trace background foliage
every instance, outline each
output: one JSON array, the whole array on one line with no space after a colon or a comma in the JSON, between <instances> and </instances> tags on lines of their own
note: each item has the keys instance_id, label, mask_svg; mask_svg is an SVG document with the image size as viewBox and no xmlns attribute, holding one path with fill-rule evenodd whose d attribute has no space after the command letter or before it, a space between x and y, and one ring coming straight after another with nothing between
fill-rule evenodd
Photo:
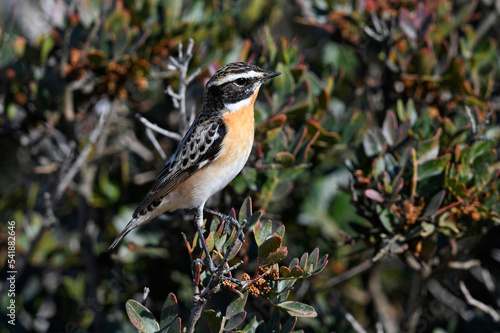
<instances>
[{"instance_id":1,"label":"background foliage","mask_svg":"<svg viewBox=\"0 0 500 333\"><path fill-rule=\"evenodd\" d=\"M318 332L384 331L439 332L495 331L500 321L498 228L500 207L498 94L499 64L498 1L307 1L115 1L88 1L4 2L1 7L0 74L0 137L3 156L0 175L0 214L3 221L16 221L17 278L16 287L18 330L32 332L135 331L124 313L126 299L141 300L144 286L151 288L147 306L158 319L165 299L173 304L171 293L177 295L180 319L189 318L192 290L190 259L180 233L195 234L188 213L171 214L130 234L115 255L106 251L111 241L127 222L162 165L162 158L136 114L175 133L179 127L178 114L165 88L178 89L178 74L169 67L168 56L177 54L177 45L195 39L191 72L200 67L201 73L187 90L187 109L199 110L204 84L217 67L236 60L249 61L284 74L262 88L256 107L256 135L254 149L245 169L224 191L209 202L210 207L226 213L233 207L238 211L247 196L252 197L253 212L262 211L261 222L269 219L286 225L287 266L293 258L318 247L321 254L329 254L329 264L322 273L296 283L288 299L311 304L319 316L299 319L295 329ZM2 312L6 306L7 223L1 223ZM274 322L267 303L259 297L251 300L247 317ZM237 271L254 273L258 248L247 241L239 255L245 263ZM210 308L223 310L235 295L227 291L212 301ZM154 134L167 156L176 148L177 140ZM3 314L1 332L10 330Z\"/></svg>"}]
</instances>

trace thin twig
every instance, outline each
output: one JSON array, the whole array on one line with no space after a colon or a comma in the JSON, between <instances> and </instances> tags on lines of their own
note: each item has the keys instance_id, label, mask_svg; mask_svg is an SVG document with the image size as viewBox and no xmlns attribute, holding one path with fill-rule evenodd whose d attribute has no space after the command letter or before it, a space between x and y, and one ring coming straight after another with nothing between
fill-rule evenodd
<instances>
[{"instance_id":1,"label":"thin twig","mask_svg":"<svg viewBox=\"0 0 500 333\"><path fill-rule=\"evenodd\" d=\"M181 141L182 137L177 133L166 130L162 128L157 125L152 123L141 115L137 113L136 118L140 120L143 125L152 130L169 138L171 138L177 141Z\"/></svg>"},{"instance_id":2,"label":"thin twig","mask_svg":"<svg viewBox=\"0 0 500 333\"><path fill-rule=\"evenodd\" d=\"M185 134L193 119L194 110L190 110L189 115L186 108L186 96L187 86L201 73L201 69L197 68L190 76L187 75L189 63L193 56L192 52L194 44L194 40L190 38L185 53L183 51L183 46L181 42L179 45L177 59L171 56L169 57L170 67L178 71L179 73L179 82L178 91L174 92L172 87L168 85L166 92L171 97L175 107L178 109L179 115L179 134Z\"/></svg>"},{"instance_id":3,"label":"thin twig","mask_svg":"<svg viewBox=\"0 0 500 333\"><path fill-rule=\"evenodd\" d=\"M112 103L108 100L102 100L101 103L107 103L109 104L101 105L103 109L100 116L99 123L89 136L88 142L82 150L80 154L76 160L68 171L63 177L59 183L55 192L53 205L54 204L55 206L62 196L64 190L68 187L70 183L85 163L92 149L103 132L104 127L111 113Z\"/></svg>"},{"instance_id":4,"label":"thin twig","mask_svg":"<svg viewBox=\"0 0 500 333\"><path fill-rule=\"evenodd\" d=\"M347 280L352 277L370 268L374 265L374 261L370 259L368 259L341 274L337 275L329 280L322 288L327 289L328 289L342 282Z\"/></svg>"},{"instance_id":5,"label":"thin twig","mask_svg":"<svg viewBox=\"0 0 500 333\"><path fill-rule=\"evenodd\" d=\"M149 128L147 126L146 130L146 134L149 139L152 143L154 147L157 151L160 156L163 160L166 160L167 156L166 155L162 149L161 146L158 141L154 135L153 131Z\"/></svg>"},{"instance_id":6,"label":"thin twig","mask_svg":"<svg viewBox=\"0 0 500 333\"><path fill-rule=\"evenodd\" d=\"M466 270L468 270L473 267L478 266L481 264L480 260L474 259L466 261L463 262L457 261L451 261L448 263L448 267L455 269Z\"/></svg>"},{"instance_id":7,"label":"thin twig","mask_svg":"<svg viewBox=\"0 0 500 333\"><path fill-rule=\"evenodd\" d=\"M339 310L344 317L349 323L355 332L360 333L366 333L366 331L350 312L348 311L336 297L331 294L330 299L336 309Z\"/></svg>"},{"instance_id":8,"label":"thin twig","mask_svg":"<svg viewBox=\"0 0 500 333\"><path fill-rule=\"evenodd\" d=\"M493 320L497 323L500 322L500 315L496 310L489 306L473 298L472 296L466 287L464 281L459 281L460 288L465 297L468 304L482 311L491 316Z\"/></svg>"},{"instance_id":9,"label":"thin twig","mask_svg":"<svg viewBox=\"0 0 500 333\"><path fill-rule=\"evenodd\" d=\"M381 279L378 273L374 269L370 275L368 284L368 288L372 296L373 301L375 305L375 308L384 328L384 332L389 333L393 333L398 332L399 329L396 321L397 317L397 314L394 308L389 301L388 297L383 291L381 285Z\"/></svg>"},{"instance_id":10,"label":"thin twig","mask_svg":"<svg viewBox=\"0 0 500 333\"><path fill-rule=\"evenodd\" d=\"M443 304L462 317L466 321L470 321L474 316L473 311L469 310L466 303L462 299L458 297L452 292L445 288L435 279L432 279L427 282L426 287L430 294L434 296L436 300ZM453 289L456 289L454 285L452 285Z\"/></svg>"}]
</instances>

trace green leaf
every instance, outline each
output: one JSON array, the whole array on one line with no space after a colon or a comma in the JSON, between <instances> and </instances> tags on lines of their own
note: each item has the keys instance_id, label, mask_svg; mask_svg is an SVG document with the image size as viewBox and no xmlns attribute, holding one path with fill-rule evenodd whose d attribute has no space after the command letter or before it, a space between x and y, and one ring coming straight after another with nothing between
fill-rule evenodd
<instances>
[{"instance_id":1,"label":"green leaf","mask_svg":"<svg viewBox=\"0 0 500 333\"><path fill-rule=\"evenodd\" d=\"M49 35L50 36L43 37L40 47L40 59L41 63L45 63L50 52L54 46L55 45L55 41L53 37Z\"/></svg>"},{"instance_id":2,"label":"green leaf","mask_svg":"<svg viewBox=\"0 0 500 333\"><path fill-rule=\"evenodd\" d=\"M382 126L382 133L387 143L391 146L395 143L398 136L397 129L398 131L398 126L396 117L393 111L389 110L387 113Z\"/></svg>"},{"instance_id":3,"label":"green leaf","mask_svg":"<svg viewBox=\"0 0 500 333\"><path fill-rule=\"evenodd\" d=\"M277 249L281 247L282 242L282 238L279 236L275 234L272 235L272 236L268 238L260 245L258 249L258 253L259 257L263 258L268 256L271 252L275 252Z\"/></svg>"},{"instance_id":4,"label":"green leaf","mask_svg":"<svg viewBox=\"0 0 500 333\"><path fill-rule=\"evenodd\" d=\"M240 239L237 239L235 242L234 246L228 256L228 260L230 260L234 258L237 255L241 248L243 244ZM227 244L228 246L231 241L232 243L232 238L231 240L227 242Z\"/></svg>"},{"instance_id":5,"label":"green leaf","mask_svg":"<svg viewBox=\"0 0 500 333\"><path fill-rule=\"evenodd\" d=\"M181 333L182 331L182 327L181 318L177 317L173 322L171 326L169 327L168 331L162 331L162 333Z\"/></svg>"},{"instance_id":6,"label":"green leaf","mask_svg":"<svg viewBox=\"0 0 500 333\"><path fill-rule=\"evenodd\" d=\"M453 233L448 233L449 235L452 234L458 234L460 231L457 227L456 223L453 220L449 219L449 213L445 212L447 213L442 214L439 218L438 224L440 228L447 230L449 230Z\"/></svg>"},{"instance_id":7,"label":"green leaf","mask_svg":"<svg viewBox=\"0 0 500 333\"><path fill-rule=\"evenodd\" d=\"M381 206L377 206L376 209L377 212L380 220L385 229L389 232L393 232L394 230L394 225L396 222L396 217L392 211L386 208L382 208Z\"/></svg>"},{"instance_id":8,"label":"green leaf","mask_svg":"<svg viewBox=\"0 0 500 333\"><path fill-rule=\"evenodd\" d=\"M266 257L262 259L260 263L260 267L265 267L281 262L288 254L287 248L285 247L275 252L271 253Z\"/></svg>"},{"instance_id":9,"label":"green leaf","mask_svg":"<svg viewBox=\"0 0 500 333\"><path fill-rule=\"evenodd\" d=\"M250 197L247 197L244 201L240 208L239 214L239 218L238 220L243 222L245 220L249 221L252 215L252 201Z\"/></svg>"},{"instance_id":10,"label":"green leaf","mask_svg":"<svg viewBox=\"0 0 500 333\"><path fill-rule=\"evenodd\" d=\"M277 77L273 79L273 84L279 92L280 91L293 92L295 89L295 81L291 72L290 71L289 67L286 66L282 63L278 63L276 67L276 71L283 73Z\"/></svg>"},{"instance_id":11,"label":"green leaf","mask_svg":"<svg viewBox=\"0 0 500 333\"><path fill-rule=\"evenodd\" d=\"M448 153L437 158L429 160L419 165L418 170L418 180L420 181L429 177L435 176L441 174L445 169L447 165L451 158L451 154Z\"/></svg>"},{"instance_id":12,"label":"green leaf","mask_svg":"<svg viewBox=\"0 0 500 333\"><path fill-rule=\"evenodd\" d=\"M230 317L226 322L223 331L230 331L240 326L246 317L247 313L246 311L242 311Z\"/></svg>"},{"instance_id":13,"label":"green leaf","mask_svg":"<svg viewBox=\"0 0 500 333\"><path fill-rule=\"evenodd\" d=\"M281 276L285 278L290 277L291 277L291 271L288 267L284 266L281 266L280 268L280 272Z\"/></svg>"},{"instance_id":14,"label":"green leaf","mask_svg":"<svg viewBox=\"0 0 500 333\"><path fill-rule=\"evenodd\" d=\"M401 122L405 122L409 121L410 125L414 125L418 118L418 115L413 100L411 99L407 101L406 108L401 99L400 98L397 102L397 113L398 117Z\"/></svg>"},{"instance_id":15,"label":"green leaf","mask_svg":"<svg viewBox=\"0 0 500 333\"><path fill-rule=\"evenodd\" d=\"M273 309L272 313L267 323L265 332L268 333L274 333L279 332L280 328L280 312L275 309Z\"/></svg>"},{"instance_id":16,"label":"green leaf","mask_svg":"<svg viewBox=\"0 0 500 333\"><path fill-rule=\"evenodd\" d=\"M431 139L423 141L419 144L417 151L417 159L419 163L423 163L427 161L432 160L438 157L440 145L439 144L439 139L443 128L439 128L436 133Z\"/></svg>"},{"instance_id":17,"label":"green leaf","mask_svg":"<svg viewBox=\"0 0 500 333\"><path fill-rule=\"evenodd\" d=\"M133 326L142 332L148 333L152 333L157 332L160 328L160 326L156 320L151 312L144 306L139 302L131 299L126 302L126 311L129 318Z\"/></svg>"},{"instance_id":18,"label":"green leaf","mask_svg":"<svg viewBox=\"0 0 500 333\"><path fill-rule=\"evenodd\" d=\"M312 274L313 275L320 273L326 266L328 262L328 254L325 254L324 256L319 259L315 269Z\"/></svg>"},{"instance_id":19,"label":"green leaf","mask_svg":"<svg viewBox=\"0 0 500 333\"><path fill-rule=\"evenodd\" d=\"M312 306L302 303L294 301L285 301L287 302L283 302L276 305L274 306L286 312L292 316L297 317L316 317L317 315L316 311L315 310Z\"/></svg>"},{"instance_id":20,"label":"green leaf","mask_svg":"<svg viewBox=\"0 0 500 333\"><path fill-rule=\"evenodd\" d=\"M289 267L290 270L294 268L292 267L298 266L299 264L299 259L297 258L293 258L290 263L288 267Z\"/></svg>"},{"instance_id":21,"label":"green leaf","mask_svg":"<svg viewBox=\"0 0 500 333\"><path fill-rule=\"evenodd\" d=\"M256 332L258 327L264 324L264 322L262 321L258 321L255 315L254 317L253 316L248 322L242 330L244 332Z\"/></svg>"},{"instance_id":22,"label":"green leaf","mask_svg":"<svg viewBox=\"0 0 500 333\"><path fill-rule=\"evenodd\" d=\"M291 273L292 277L300 277L304 274L304 270L300 267L297 265L298 266L294 266L291 270Z\"/></svg>"},{"instance_id":23,"label":"green leaf","mask_svg":"<svg viewBox=\"0 0 500 333\"><path fill-rule=\"evenodd\" d=\"M261 245L268 237L272 232L272 222L268 219L265 223L257 222L254 227L254 234L257 245L260 247Z\"/></svg>"},{"instance_id":24,"label":"green leaf","mask_svg":"<svg viewBox=\"0 0 500 333\"><path fill-rule=\"evenodd\" d=\"M226 317L229 318L238 314L242 312L247 302L248 296L248 291L247 291L243 293L243 297L239 296L238 296L230 303L226 309Z\"/></svg>"},{"instance_id":25,"label":"green leaf","mask_svg":"<svg viewBox=\"0 0 500 333\"><path fill-rule=\"evenodd\" d=\"M176 297L173 293L169 293L162 307L161 312L161 319L160 323L161 329L166 331L169 327L173 325L178 318L178 303Z\"/></svg>"},{"instance_id":26,"label":"green leaf","mask_svg":"<svg viewBox=\"0 0 500 333\"><path fill-rule=\"evenodd\" d=\"M301 268L301 269L305 271L306 269L307 264L309 255L306 251L301 257L299 261L299 265Z\"/></svg>"},{"instance_id":27,"label":"green leaf","mask_svg":"<svg viewBox=\"0 0 500 333\"><path fill-rule=\"evenodd\" d=\"M304 162L307 158L311 149L312 144L314 143L320 134L320 132L316 132L310 139L305 142L305 144L300 147L296 154L296 160L297 164L300 164Z\"/></svg>"},{"instance_id":28,"label":"green leaf","mask_svg":"<svg viewBox=\"0 0 500 333\"><path fill-rule=\"evenodd\" d=\"M281 151L276 154L274 158L275 163L277 163L281 165L282 167L287 168L293 166L295 162L295 156L289 152L283 151Z\"/></svg>"},{"instance_id":29,"label":"green leaf","mask_svg":"<svg viewBox=\"0 0 500 333\"><path fill-rule=\"evenodd\" d=\"M13 103L9 103L6 111L7 117L9 121L13 121L15 118L17 111L17 109L16 104Z\"/></svg>"},{"instance_id":30,"label":"green leaf","mask_svg":"<svg viewBox=\"0 0 500 333\"><path fill-rule=\"evenodd\" d=\"M422 222L421 225L422 230L421 228L420 236L425 238L426 237L427 237L434 233L435 229L435 225L431 223L426 222Z\"/></svg>"},{"instance_id":31,"label":"green leaf","mask_svg":"<svg viewBox=\"0 0 500 333\"><path fill-rule=\"evenodd\" d=\"M460 183L456 178L446 179L446 184L448 188L456 197L464 199L468 197L467 189L465 185L466 184Z\"/></svg>"},{"instance_id":32,"label":"green leaf","mask_svg":"<svg viewBox=\"0 0 500 333\"><path fill-rule=\"evenodd\" d=\"M249 218L247 223L245 226L245 232L249 230L251 228L258 222L259 222L261 215L262 217L262 212L260 211L256 211L258 212L253 213L250 218Z\"/></svg>"},{"instance_id":33,"label":"green leaf","mask_svg":"<svg viewBox=\"0 0 500 333\"><path fill-rule=\"evenodd\" d=\"M319 248L315 248L311 253L309 256L307 263L308 266L312 265L315 270L316 267L318 262L319 256Z\"/></svg>"},{"instance_id":34,"label":"green leaf","mask_svg":"<svg viewBox=\"0 0 500 333\"><path fill-rule=\"evenodd\" d=\"M203 315L205 320L210 329L211 332L220 332L221 330L222 322L222 318L217 314L215 310L211 309L203 311Z\"/></svg>"},{"instance_id":35,"label":"green leaf","mask_svg":"<svg viewBox=\"0 0 500 333\"><path fill-rule=\"evenodd\" d=\"M285 231L285 227L282 223L275 231L274 234L275 234L281 237L282 238L284 237Z\"/></svg>"},{"instance_id":36,"label":"green leaf","mask_svg":"<svg viewBox=\"0 0 500 333\"><path fill-rule=\"evenodd\" d=\"M427 205L425 210L422 216L425 217L432 217L437 211L441 205L442 202L444 198L446 192L443 190L441 190L433 196Z\"/></svg>"},{"instance_id":37,"label":"green leaf","mask_svg":"<svg viewBox=\"0 0 500 333\"><path fill-rule=\"evenodd\" d=\"M382 152L383 148L383 143L384 143L380 137L381 137L380 132L376 129L370 129L365 132L362 142L366 156L371 157L377 156L378 154Z\"/></svg>"},{"instance_id":38,"label":"green leaf","mask_svg":"<svg viewBox=\"0 0 500 333\"><path fill-rule=\"evenodd\" d=\"M366 189L364 193L365 197L377 202L382 203L384 202L384 198L382 194L379 192L373 189Z\"/></svg>"},{"instance_id":39,"label":"green leaf","mask_svg":"<svg viewBox=\"0 0 500 333\"><path fill-rule=\"evenodd\" d=\"M214 248L215 244L214 233L212 232L210 232L208 236L206 238L206 242L209 252L213 252L212 251Z\"/></svg>"}]
</instances>

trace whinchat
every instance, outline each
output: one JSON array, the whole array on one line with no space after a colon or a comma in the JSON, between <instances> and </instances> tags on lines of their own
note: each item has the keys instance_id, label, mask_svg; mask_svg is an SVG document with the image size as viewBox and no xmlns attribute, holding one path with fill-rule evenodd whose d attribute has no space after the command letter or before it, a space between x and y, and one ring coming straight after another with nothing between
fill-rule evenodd
<instances>
[{"instance_id":1,"label":"whinchat","mask_svg":"<svg viewBox=\"0 0 500 333\"><path fill-rule=\"evenodd\" d=\"M111 250L133 229L150 221L162 213L179 209L196 209L195 222L203 246L204 240L201 229L203 222L203 208L208 199L234 179L244 166L252 149L254 137L254 104L260 88L265 81L282 74L278 72L266 71L255 65L243 62L235 62L222 67L216 71L207 83L205 88L202 108L177 148L156 179L154 185L132 215L132 219L111 245ZM205 253L209 259L209 253Z\"/></svg>"}]
</instances>

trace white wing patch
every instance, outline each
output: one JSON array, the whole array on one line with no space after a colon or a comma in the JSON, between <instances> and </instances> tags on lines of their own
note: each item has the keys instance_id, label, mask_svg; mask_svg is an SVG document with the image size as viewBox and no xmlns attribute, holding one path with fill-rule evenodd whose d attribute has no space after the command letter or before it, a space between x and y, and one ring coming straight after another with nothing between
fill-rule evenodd
<instances>
[{"instance_id":1,"label":"white wing patch","mask_svg":"<svg viewBox=\"0 0 500 333\"><path fill-rule=\"evenodd\" d=\"M199 169L203 168L209 161L210 163L210 160L206 160L202 161L200 164L199 162L198 169Z\"/></svg>"}]
</instances>

